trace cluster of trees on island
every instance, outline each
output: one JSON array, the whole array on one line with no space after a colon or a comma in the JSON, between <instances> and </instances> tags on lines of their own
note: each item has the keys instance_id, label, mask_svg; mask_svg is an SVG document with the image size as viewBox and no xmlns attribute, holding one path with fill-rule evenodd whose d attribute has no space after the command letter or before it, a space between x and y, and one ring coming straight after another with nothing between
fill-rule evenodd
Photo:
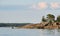
<instances>
[{"instance_id":1,"label":"cluster of trees on island","mask_svg":"<svg viewBox=\"0 0 60 36\"><path fill-rule=\"evenodd\" d=\"M42 20L42 22L60 22L60 15L56 17L58 18L55 19L55 16L52 14L47 14L47 15L46 19L43 15Z\"/></svg>"},{"instance_id":2,"label":"cluster of trees on island","mask_svg":"<svg viewBox=\"0 0 60 36\"><path fill-rule=\"evenodd\" d=\"M42 20L42 22L48 22L49 24L44 25L46 26L50 25L51 26L52 24L52 27L55 22L57 24L55 25L60 25L60 15L56 17L56 20L55 17L53 14L47 14L47 15L46 19L43 15ZM60 26L58 26L59 27L60 29Z\"/></svg>"}]
</instances>

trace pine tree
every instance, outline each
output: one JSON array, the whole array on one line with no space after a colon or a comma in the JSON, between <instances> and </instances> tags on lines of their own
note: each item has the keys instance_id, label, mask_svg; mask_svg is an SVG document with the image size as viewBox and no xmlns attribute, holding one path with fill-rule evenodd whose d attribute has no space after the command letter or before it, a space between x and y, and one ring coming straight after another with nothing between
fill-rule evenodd
<instances>
[{"instance_id":1,"label":"pine tree","mask_svg":"<svg viewBox=\"0 0 60 36\"><path fill-rule=\"evenodd\" d=\"M60 16L58 16L56 21L59 22L60 22Z\"/></svg>"},{"instance_id":2,"label":"pine tree","mask_svg":"<svg viewBox=\"0 0 60 36\"><path fill-rule=\"evenodd\" d=\"M42 22L46 22L46 20L43 15L42 20Z\"/></svg>"}]
</instances>

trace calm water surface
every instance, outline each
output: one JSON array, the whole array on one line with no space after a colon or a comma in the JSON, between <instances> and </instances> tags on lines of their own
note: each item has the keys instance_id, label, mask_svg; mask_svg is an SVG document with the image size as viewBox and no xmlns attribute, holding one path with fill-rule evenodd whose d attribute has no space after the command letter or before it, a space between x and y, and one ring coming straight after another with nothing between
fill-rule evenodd
<instances>
[{"instance_id":1,"label":"calm water surface","mask_svg":"<svg viewBox=\"0 0 60 36\"><path fill-rule=\"evenodd\" d=\"M0 27L0 36L60 36L60 29L52 29L54 30L46 29L15 29L17 28L13 29L9 28Z\"/></svg>"}]
</instances>

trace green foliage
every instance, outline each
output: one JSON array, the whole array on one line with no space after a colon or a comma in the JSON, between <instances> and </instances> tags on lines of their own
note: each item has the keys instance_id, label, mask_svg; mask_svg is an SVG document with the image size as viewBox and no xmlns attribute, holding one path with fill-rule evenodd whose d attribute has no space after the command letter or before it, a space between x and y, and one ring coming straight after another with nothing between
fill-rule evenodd
<instances>
[{"instance_id":1,"label":"green foliage","mask_svg":"<svg viewBox=\"0 0 60 36\"><path fill-rule=\"evenodd\" d=\"M60 16L58 16L56 21L59 22L60 22Z\"/></svg>"},{"instance_id":2,"label":"green foliage","mask_svg":"<svg viewBox=\"0 0 60 36\"><path fill-rule=\"evenodd\" d=\"M54 22L55 20L55 16L51 14L48 14L47 17L49 23L49 21Z\"/></svg>"},{"instance_id":3,"label":"green foliage","mask_svg":"<svg viewBox=\"0 0 60 36\"><path fill-rule=\"evenodd\" d=\"M53 25L54 22L60 22L60 16L57 16L57 19L55 21L55 16L51 14L47 14L47 17L45 19L43 15L42 20L42 22L48 22L49 25ZM39 27L38 26L38 28L39 28Z\"/></svg>"},{"instance_id":4,"label":"green foliage","mask_svg":"<svg viewBox=\"0 0 60 36\"><path fill-rule=\"evenodd\" d=\"M56 22L60 22L60 16L57 16L57 19L55 21L55 16L52 14L47 14L47 18L46 19L43 15L42 20L42 22L47 22L51 23Z\"/></svg>"},{"instance_id":5,"label":"green foliage","mask_svg":"<svg viewBox=\"0 0 60 36\"><path fill-rule=\"evenodd\" d=\"M52 25L52 20L51 21L50 19L49 24Z\"/></svg>"},{"instance_id":6,"label":"green foliage","mask_svg":"<svg viewBox=\"0 0 60 36\"><path fill-rule=\"evenodd\" d=\"M42 18L42 22L48 22L50 26L51 25L52 25L53 22L57 22L55 20L55 16L51 14L47 14L47 18L44 18L44 15Z\"/></svg>"},{"instance_id":7,"label":"green foliage","mask_svg":"<svg viewBox=\"0 0 60 36\"><path fill-rule=\"evenodd\" d=\"M56 17L54 15L50 14L48 14L47 17L48 19L52 19L52 20Z\"/></svg>"},{"instance_id":8,"label":"green foliage","mask_svg":"<svg viewBox=\"0 0 60 36\"><path fill-rule=\"evenodd\" d=\"M42 20L42 22L46 22L46 20L43 15Z\"/></svg>"}]
</instances>

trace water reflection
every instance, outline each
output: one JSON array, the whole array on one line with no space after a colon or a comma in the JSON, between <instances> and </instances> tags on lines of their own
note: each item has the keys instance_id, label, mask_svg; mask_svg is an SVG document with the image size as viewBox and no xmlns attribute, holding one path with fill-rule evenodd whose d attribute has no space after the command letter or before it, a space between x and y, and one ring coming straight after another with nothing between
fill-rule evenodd
<instances>
[{"instance_id":1,"label":"water reflection","mask_svg":"<svg viewBox=\"0 0 60 36\"><path fill-rule=\"evenodd\" d=\"M59 32L60 32L60 29L56 30Z\"/></svg>"},{"instance_id":2,"label":"water reflection","mask_svg":"<svg viewBox=\"0 0 60 36\"><path fill-rule=\"evenodd\" d=\"M40 33L41 35L39 36L60 36L60 29L42 29L42 31L40 31Z\"/></svg>"},{"instance_id":3,"label":"water reflection","mask_svg":"<svg viewBox=\"0 0 60 36\"><path fill-rule=\"evenodd\" d=\"M53 30L48 29L44 29L43 31L43 28L41 32L40 30L40 34L43 34L39 36L54 36L55 35L55 31Z\"/></svg>"},{"instance_id":4,"label":"water reflection","mask_svg":"<svg viewBox=\"0 0 60 36\"><path fill-rule=\"evenodd\" d=\"M0 28L0 36L60 36L60 29L18 29L14 28L16 29L6 28Z\"/></svg>"}]
</instances>

